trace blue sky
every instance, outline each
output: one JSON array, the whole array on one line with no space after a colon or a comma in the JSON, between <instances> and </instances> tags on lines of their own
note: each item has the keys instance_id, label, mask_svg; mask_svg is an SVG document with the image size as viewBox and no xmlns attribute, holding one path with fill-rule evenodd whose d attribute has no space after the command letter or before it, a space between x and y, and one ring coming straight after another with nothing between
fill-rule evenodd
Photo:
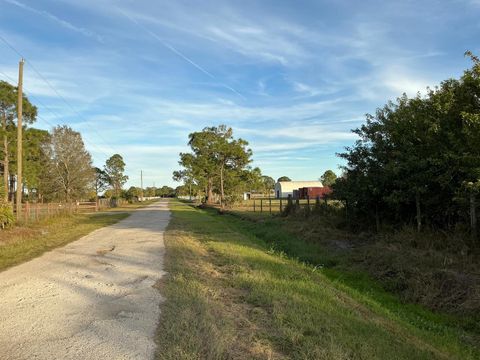
<instances>
[{"instance_id":1,"label":"blue sky","mask_svg":"<svg viewBox=\"0 0 480 360\"><path fill-rule=\"evenodd\" d=\"M471 64L463 56L466 49L480 54L480 0L378 1L258 1L34 0L0 0L0 35L13 45L47 79L48 84L27 64L25 68L25 88L33 103L38 104L40 117L35 126L48 129L57 124L67 124L81 132L97 166L101 166L107 157L118 151L124 157L130 179L128 185L139 185L140 170L144 169L144 186L176 185L171 178L172 171L178 168L178 152L187 150L187 135L206 126L225 124L233 127L235 135L248 140L254 153L254 166L259 166L265 174L277 178L285 174L295 180L316 180L327 168L338 172L339 159L334 155L356 140L350 129L357 127L368 113L404 92L412 95L447 78L459 76ZM0 80L16 79L19 56L0 41Z\"/></svg>"}]
</instances>

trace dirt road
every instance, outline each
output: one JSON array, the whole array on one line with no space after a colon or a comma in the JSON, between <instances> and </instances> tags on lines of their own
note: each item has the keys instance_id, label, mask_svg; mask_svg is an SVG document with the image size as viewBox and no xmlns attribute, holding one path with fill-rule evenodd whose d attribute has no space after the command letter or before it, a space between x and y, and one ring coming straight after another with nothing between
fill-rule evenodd
<instances>
[{"instance_id":1,"label":"dirt road","mask_svg":"<svg viewBox=\"0 0 480 360\"><path fill-rule=\"evenodd\" d=\"M167 202L159 202L134 212L130 217L112 226L100 229L62 248L57 249L29 262L0 273L0 359L152 359L155 348L153 338L160 311L161 294L153 286L162 275L164 247L163 232L169 220Z\"/></svg>"}]
</instances>

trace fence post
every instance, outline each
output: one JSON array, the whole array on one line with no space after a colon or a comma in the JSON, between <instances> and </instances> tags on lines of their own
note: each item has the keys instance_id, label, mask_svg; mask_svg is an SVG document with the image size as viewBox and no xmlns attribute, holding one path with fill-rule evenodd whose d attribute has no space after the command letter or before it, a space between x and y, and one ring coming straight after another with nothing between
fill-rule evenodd
<instances>
[{"instance_id":1,"label":"fence post","mask_svg":"<svg viewBox=\"0 0 480 360\"><path fill-rule=\"evenodd\" d=\"M349 201L345 200L345 218L347 226L348 228L349 224L349 220L348 207L348 202Z\"/></svg>"},{"instance_id":2,"label":"fence post","mask_svg":"<svg viewBox=\"0 0 480 360\"><path fill-rule=\"evenodd\" d=\"M35 220L38 221L39 219L39 208L38 203L39 202L35 203Z\"/></svg>"},{"instance_id":3,"label":"fence post","mask_svg":"<svg viewBox=\"0 0 480 360\"><path fill-rule=\"evenodd\" d=\"M282 199L280 196L280 212L281 214L283 210L282 205Z\"/></svg>"},{"instance_id":4,"label":"fence post","mask_svg":"<svg viewBox=\"0 0 480 360\"><path fill-rule=\"evenodd\" d=\"M253 203L253 207L255 213L256 211L256 203L254 198Z\"/></svg>"},{"instance_id":5,"label":"fence post","mask_svg":"<svg viewBox=\"0 0 480 360\"><path fill-rule=\"evenodd\" d=\"M272 208L271 197L269 197L269 213L272 214Z\"/></svg>"},{"instance_id":6,"label":"fence post","mask_svg":"<svg viewBox=\"0 0 480 360\"><path fill-rule=\"evenodd\" d=\"M28 201L25 203L26 215L25 220L28 221L30 220L30 205Z\"/></svg>"},{"instance_id":7,"label":"fence post","mask_svg":"<svg viewBox=\"0 0 480 360\"><path fill-rule=\"evenodd\" d=\"M263 210L263 199L260 199L260 211L262 214Z\"/></svg>"},{"instance_id":8,"label":"fence post","mask_svg":"<svg viewBox=\"0 0 480 360\"><path fill-rule=\"evenodd\" d=\"M309 211L310 209L310 198L308 194L307 195L307 204Z\"/></svg>"}]
</instances>

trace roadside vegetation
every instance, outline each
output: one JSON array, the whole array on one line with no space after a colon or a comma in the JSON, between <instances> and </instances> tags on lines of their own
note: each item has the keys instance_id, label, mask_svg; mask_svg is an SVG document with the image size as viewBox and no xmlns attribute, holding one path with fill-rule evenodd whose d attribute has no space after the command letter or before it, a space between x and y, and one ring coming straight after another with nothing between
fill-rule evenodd
<instances>
[{"instance_id":1,"label":"roadside vegetation","mask_svg":"<svg viewBox=\"0 0 480 360\"><path fill-rule=\"evenodd\" d=\"M133 210L152 204L155 200L151 200L129 204L130 203L101 212L81 214L61 214L39 221L31 223L26 223L0 231L0 271L27 261L39 256L46 252L58 247L63 246L84 236L97 229L114 224L130 215Z\"/></svg>"},{"instance_id":2,"label":"roadside vegetation","mask_svg":"<svg viewBox=\"0 0 480 360\"><path fill-rule=\"evenodd\" d=\"M113 214L108 213L98 213L56 216L28 225L20 225L0 232L0 271L42 255L44 252L49 251L57 247L63 246L99 228L111 225L127 217L128 213L117 213Z\"/></svg>"},{"instance_id":3,"label":"roadside vegetation","mask_svg":"<svg viewBox=\"0 0 480 360\"><path fill-rule=\"evenodd\" d=\"M169 275L160 285L165 298L157 338L159 359L246 359L474 359L480 357L478 335L464 328L449 317L432 313L417 306L404 304L377 285L365 273L355 273L321 266L329 261L328 254L320 253L315 245L310 246L273 226L220 214L213 210L204 210L176 201L171 201L173 217L166 234L166 270Z\"/></svg>"},{"instance_id":4,"label":"roadside vegetation","mask_svg":"<svg viewBox=\"0 0 480 360\"><path fill-rule=\"evenodd\" d=\"M190 133L188 143L192 152L180 153L180 164L183 169L173 172L173 180L178 181L183 181L184 185L176 189L177 195L201 197L204 202L211 205L218 202L222 209L226 206L230 206L241 199L242 192L260 188L264 189L266 184L274 185L273 179L263 176L260 169L251 167L253 151L248 147L248 142L242 138L234 139L233 130L225 125L220 125L216 127L207 127L202 130Z\"/></svg>"},{"instance_id":5,"label":"roadside vegetation","mask_svg":"<svg viewBox=\"0 0 480 360\"><path fill-rule=\"evenodd\" d=\"M480 60L468 52L474 65L458 79L447 79L437 87L427 90L426 94L410 98L404 95L380 108L372 115L367 115L366 122L354 131L360 139L339 156L345 160L344 174L333 184L334 196L344 202L347 213L348 227L355 231L373 229L379 232L383 230L397 230L405 226L414 226L419 233L423 230L440 230L463 235L465 251L470 252L479 246L477 226L477 198L480 192Z\"/></svg>"},{"instance_id":6,"label":"roadside vegetation","mask_svg":"<svg viewBox=\"0 0 480 360\"><path fill-rule=\"evenodd\" d=\"M478 198L480 194L480 58L467 51L473 65L457 79L447 79L439 85L411 98L405 94L367 115L365 123L353 130L359 140L338 155L344 162L340 176L328 169L320 178L322 184L334 190L322 199L284 199L281 211L279 199L272 201L261 194L272 195L273 178L261 175L260 170L251 171L250 181L243 180L243 187L226 186L222 197L220 189L221 177L219 161L228 147L218 132L216 128L206 128L201 132L189 134L192 153L180 155L181 172L174 174L174 178L184 180L183 191L187 189L208 206L221 206L223 202L214 200L224 197L233 201L226 201L226 211L248 220L252 232L284 252L314 266L323 267L326 273L351 273L355 283L361 283L354 274L363 274L404 303L419 304L439 314L447 314L451 321L468 331L479 332L480 296L480 236L478 230ZM251 200L239 201L240 192L247 190ZM200 171L205 163L211 164L209 173ZM285 174L278 181L292 181ZM231 178L240 178L228 168ZM202 140L199 147L192 139ZM269 216L270 211L282 216Z\"/></svg>"}]
</instances>

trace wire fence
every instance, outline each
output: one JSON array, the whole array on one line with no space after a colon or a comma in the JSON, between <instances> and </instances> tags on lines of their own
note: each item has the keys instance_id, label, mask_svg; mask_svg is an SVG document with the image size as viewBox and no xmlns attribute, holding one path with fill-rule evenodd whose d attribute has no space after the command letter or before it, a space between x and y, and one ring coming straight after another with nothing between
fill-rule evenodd
<instances>
[{"instance_id":1,"label":"wire fence","mask_svg":"<svg viewBox=\"0 0 480 360\"><path fill-rule=\"evenodd\" d=\"M289 199L287 198L261 198L259 199L251 199L245 200L238 204L234 208L235 210L274 214L275 213L280 213L284 210L288 203ZM313 208L318 200L316 199L305 198L307 199L291 199L292 203L297 205L299 207L308 207ZM327 201L323 199L318 201Z\"/></svg>"},{"instance_id":2,"label":"wire fence","mask_svg":"<svg viewBox=\"0 0 480 360\"><path fill-rule=\"evenodd\" d=\"M95 212L109 208L120 206L124 204L126 200L120 199L99 199L98 202L84 202L62 203L32 203L28 202L22 203L20 215L15 213L17 221L29 222L33 222L60 215L86 213L90 213Z\"/></svg>"}]
</instances>

